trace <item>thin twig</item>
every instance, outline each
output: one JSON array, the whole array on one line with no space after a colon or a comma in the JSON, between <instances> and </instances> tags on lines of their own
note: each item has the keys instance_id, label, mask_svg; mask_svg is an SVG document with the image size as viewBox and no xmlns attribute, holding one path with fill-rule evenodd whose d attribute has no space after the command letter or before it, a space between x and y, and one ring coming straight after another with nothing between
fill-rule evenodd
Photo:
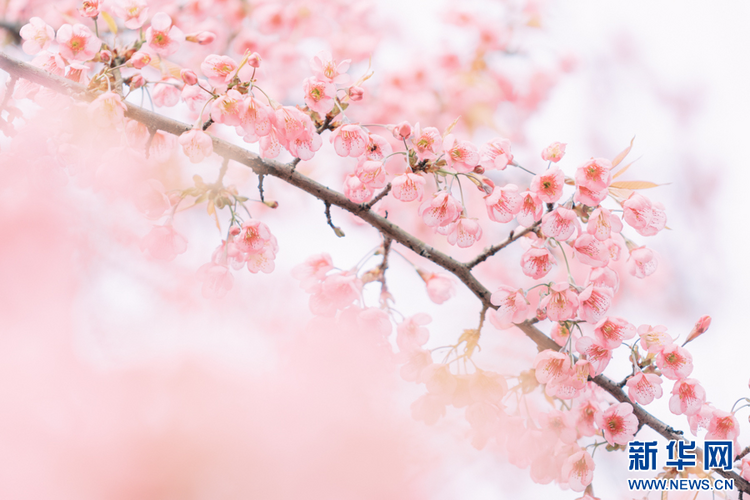
<instances>
[{"instance_id":1,"label":"thin twig","mask_svg":"<svg viewBox=\"0 0 750 500\"><path fill-rule=\"evenodd\" d=\"M325 207L325 213L327 222L329 226L333 229L335 234L339 237L344 237L345 233L338 227L333 224L331 214L331 202L327 201L324 201Z\"/></svg>"},{"instance_id":2,"label":"thin twig","mask_svg":"<svg viewBox=\"0 0 750 500\"><path fill-rule=\"evenodd\" d=\"M531 226L517 233L512 231L505 241L497 245L495 245L487 249L472 260L466 263L465 266L470 269L483 262L492 256L505 248L515 241L537 229L540 223L538 220Z\"/></svg>"},{"instance_id":3,"label":"thin twig","mask_svg":"<svg viewBox=\"0 0 750 500\"><path fill-rule=\"evenodd\" d=\"M264 188L263 184L265 175L263 174L259 174L258 179L258 189L261 202L265 203L264 194Z\"/></svg>"},{"instance_id":4,"label":"thin twig","mask_svg":"<svg viewBox=\"0 0 750 500\"><path fill-rule=\"evenodd\" d=\"M392 187L390 181L384 189L369 202L362 204L362 210L369 210L379 201L388 195Z\"/></svg>"}]
</instances>

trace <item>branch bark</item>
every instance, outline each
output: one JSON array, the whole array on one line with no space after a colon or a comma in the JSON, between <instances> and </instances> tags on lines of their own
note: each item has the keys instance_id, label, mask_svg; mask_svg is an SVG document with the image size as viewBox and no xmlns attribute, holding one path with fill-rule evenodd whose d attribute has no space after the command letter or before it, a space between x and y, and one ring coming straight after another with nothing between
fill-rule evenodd
<instances>
[{"instance_id":1,"label":"branch bark","mask_svg":"<svg viewBox=\"0 0 750 500\"><path fill-rule=\"evenodd\" d=\"M490 302L491 292L472 274L471 269L525 234L535 229L534 225L509 238L505 242L492 247L473 260L465 264L458 261L423 242L400 227L373 212L367 204L356 204L341 194L295 171L298 159L289 164L263 159L256 154L217 138L212 138L214 153L247 166L259 175L276 177L323 201L327 207L335 205L359 217L376 229L385 237L401 244L421 256L426 258L454 275L481 301L483 307L498 308ZM25 79L77 99L91 101L97 97L81 85L48 73L40 68L13 59L4 54L0 54L0 67L14 77ZM617 384L602 374L591 380L619 401L630 403L640 423L653 429L668 440L685 440L683 436L636 404L632 402ZM178 136L191 129L191 126L163 116L126 102L127 108L126 116L144 124L150 129L160 130ZM534 319L516 325L541 349L561 349L554 341L534 326ZM733 471L715 470L719 474L734 481L735 485L741 492L750 494L750 484Z\"/></svg>"}]
</instances>

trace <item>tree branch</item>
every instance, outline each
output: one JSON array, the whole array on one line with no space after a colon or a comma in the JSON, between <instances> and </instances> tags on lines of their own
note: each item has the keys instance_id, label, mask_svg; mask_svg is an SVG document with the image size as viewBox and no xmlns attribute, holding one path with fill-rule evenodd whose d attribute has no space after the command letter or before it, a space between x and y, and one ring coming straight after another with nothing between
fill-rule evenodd
<instances>
[{"instance_id":1,"label":"tree branch","mask_svg":"<svg viewBox=\"0 0 750 500\"><path fill-rule=\"evenodd\" d=\"M527 234L536 230L540 224L539 220L531 226L517 233L516 234L513 230L505 241L497 245L491 247L487 249L472 260L466 263L465 266L469 269L471 269L480 263L483 262L509 245Z\"/></svg>"},{"instance_id":2,"label":"tree branch","mask_svg":"<svg viewBox=\"0 0 750 500\"><path fill-rule=\"evenodd\" d=\"M341 194L295 171L299 158L287 164L261 158L256 154L217 138L212 138L215 153L249 167L259 175L269 175L281 179L323 201L326 207L327 219L334 229L330 217L330 206L337 206L359 217L379 231L384 237L399 243L436 264L454 275L487 307L498 308L490 303L490 291L479 282L471 272L471 268L534 229L534 226L511 236L507 241L489 249L467 264L462 263L428 245L398 226L373 212L367 205L356 204ZM41 69L0 54L0 68L17 77L31 81L72 97L88 101L95 99L96 95L88 92L83 86L60 77L52 75ZM617 384L602 374L591 380L613 396L617 401L631 403L641 424L650 427L668 440L685 440L683 436L630 400ZM191 129L191 126L154 113L126 102L127 108L126 116L142 123L151 129L156 129L178 136ZM537 321L532 319L516 325L541 349L559 350L560 346L533 325ZM715 470L718 474L733 480L736 487L742 492L750 494L750 484L733 471Z\"/></svg>"}]
</instances>

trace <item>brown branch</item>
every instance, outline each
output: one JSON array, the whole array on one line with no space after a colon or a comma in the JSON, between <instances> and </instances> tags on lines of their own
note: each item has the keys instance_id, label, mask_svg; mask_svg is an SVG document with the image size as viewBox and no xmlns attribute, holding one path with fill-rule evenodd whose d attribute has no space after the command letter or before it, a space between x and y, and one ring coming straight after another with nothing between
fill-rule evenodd
<instances>
[{"instance_id":1,"label":"brown branch","mask_svg":"<svg viewBox=\"0 0 750 500\"><path fill-rule=\"evenodd\" d=\"M375 204L386 196L391 190L392 186L390 181L385 188L369 202L362 204L362 209L367 210L371 209Z\"/></svg>"},{"instance_id":2,"label":"brown branch","mask_svg":"<svg viewBox=\"0 0 750 500\"><path fill-rule=\"evenodd\" d=\"M490 301L491 292L479 282L471 272L471 267L486 259L491 253L477 262L462 263L426 244L400 227L381 217L364 205L354 203L343 195L295 171L299 158L287 165L275 161L262 159L256 154L217 138L213 138L214 153L246 165L259 175L268 175L279 178L323 201L326 207L327 222L335 229L330 218L330 206L337 206L359 217L376 229L386 238L396 241L419 255L424 257L456 276L482 303L484 307L496 308ZM16 76L50 88L66 95L89 101L97 96L87 92L83 86L48 73L41 69L0 54L0 68ZM682 440L683 436L630 400L617 384L602 374L591 380L621 402L628 402L632 405L641 425L647 425L667 439ZM158 129L178 136L189 130L190 126L127 103L126 116L142 123L151 129ZM535 327L536 320L532 319L516 325L541 349L561 349L555 342ZM733 471L715 470L718 474L733 480L735 485L741 492L750 493L750 484ZM509 239L514 240L524 235L523 231ZM524 231L531 231L533 226Z\"/></svg>"},{"instance_id":3,"label":"brown branch","mask_svg":"<svg viewBox=\"0 0 750 500\"><path fill-rule=\"evenodd\" d=\"M531 226L517 233L516 234L513 230L505 241L497 245L495 245L487 249L469 262L465 263L465 266L470 269L483 262L493 255L497 253L514 242L527 234L536 230L540 223L538 220Z\"/></svg>"}]
</instances>

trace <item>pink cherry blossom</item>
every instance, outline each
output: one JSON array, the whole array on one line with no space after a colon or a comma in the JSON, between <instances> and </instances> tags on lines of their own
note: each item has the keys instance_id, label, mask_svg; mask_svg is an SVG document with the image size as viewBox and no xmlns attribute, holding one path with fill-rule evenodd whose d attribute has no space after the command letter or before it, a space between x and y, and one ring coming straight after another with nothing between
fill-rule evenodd
<instances>
[{"instance_id":1,"label":"pink cherry blossom","mask_svg":"<svg viewBox=\"0 0 750 500\"><path fill-rule=\"evenodd\" d=\"M479 153L477 147L469 141L463 140L457 140L453 134L448 134L443 140L443 149L445 153L445 158L448 167L454 169L456 172L463 173L471 172L479 163Z\"/></svg>"},{"instance_id":2,"label":"pink cherry blossom","mask_svg":"<svg viewBox=\"0 0 750 500\"><path fill-rule=\"evenodd\" d=\"M548 318L553 321L563 321L575 318L579 305L579 299L577 294L570 286L567 282L560 282L550 286L550 293L541 300L539 308L546 309Z\"/></svg>"},{"instance_id":3,"label":"pink cherry blossom","mask_svg":"<svg viewBox=\"0 0 750 500\"><path fill-rule=\"evenodd\" d=\"M584 491L588 485L593 481L593 472L595 468L595 464L590 454L585 450L580 450L567 458L563 464L561 471L561 477L566 480L572 490L578 492Z\"/></svg>"},{"instance_id":4,"label":"pink cherry blossom","mask_svg":"<svg viewBox=\"0 0 750 500\"><path fill-rule=\"evenodd\" d=\"M518 187L513 184L508 184L501 188L496 187L491 194L485 197L485 203L490 219L496 222L505 223L510 222L516 214L520 212L522 205L522 200L518 193Z\"/></svg>"},{"instance_id":5,"label":"pink cherry blossom","mask_svg":"<svg viewBox=\"0 0 750 500\"><path fill-rule=\"evenodd\" d=\"M554 211L546 213L542 218L541 229L545 236L554 238L559 241L565 241L569 239L579 226L576 214L573 210L558 206Z\"/></svg>"},{"instance_id":6,"label":"pink cherry blossom","mask_svg":"<svg viewBox=\"0 0 750 500\"><path fill-rule=\"evenodd\" d=\"M200 66L203 73L209 79L209 83L214 87L218 87L229 84L232 78L235 76L238 65L231 57L214 54L212 54L205 57Z\"/></svg>"},{"instance_id":7,"label":"pink cherry blossom","mask_svg":"<svg viewBox=\"0 0 750 500\"><path fill-rule=\"evenodd\" d=\"M543 203L536 193L530 191L521 192L521 207L516 217L517 222L524 227L529 227L542 218L544 207Z\"/></svg>"},{"instance_id":8,"label":"pink cherry blossom","mask_svg":"<svg viewBox=\"0 0 750 500\"><path fill-rule=\"evenodd\" d=\"M623 228L622 223L617 215L612 213L607 209L603 207L598 207L590 214L587 225L587 232L600 241L604 241L610 238L612 232L617 233L621 232Z\"/></svg>"},{"instance_id":9,"label":"pink cherry blossom","mask_svg":"<svg viewBox=\"0 0 750 500\"><path fill-rule=\"evenodd\" d=\"M256 142L260 137L267 136L271 131L275 115L270 107L251 96L245 96L240 105L240 122L241 134L247 142Z\"/></svg>"},{"instance_id":10,"label":"pink cherry blossom","mask_svg":"<svg viewBox=\"0 0 750 500\"><path fill-rule=\"evenodd\" d=\"M362 286L362 281L353 273L344 272L327 275L320 285L310 298L310 309L315 315L330 316L335 314L336 310L340 310L349 306L354 302L359 299Z\"/></svg>"},{"instance_id":11,"label":"pink cherry blossom","mask_svg":"<svg viewBox=\"0 0 750 500\"><path fill-rule=\"evenodd\" d=\"M456 295L454 281L449 276L438 273L431 273L420 270L419 274L425 283L427 292L430 299L437 304L441 304Z\"/></svg>"},{"instance_id":12,"label":"pink cherry blossom","mask_svg":"<svg viewBox=\"0 0 750 500\"><path fill-rule=\"evenodd\" d=\"M200 267L197 272L198 279L203 282L201 290L203 297L208 298L223 298L232 287L234 279L230 271L226 266L217 264L210 262Z\"/></svg>"},{"instance_id":13,"label":"pink cherry blossom","mask_svg":"<svg viewBox=\"0 0 750 500\"><path fill-rule=\"evenodd\" d=\"M382 189L386 184L386 172L383 163L380 161L364 161L360 160L355 174L363 183L367 184L370 189Z\"/></svg>"},{"instance_id":14,"label":"pink cherry blossom","mask_svg":"<svg viewBox=\"0 0 750 500\"><path fill-rule=\"evenodd\" d=\"M579 359L575 364L570 375L566 378L556 379L551 381L545 387L545 392L548 396L563 399L573 399L578 397L587 384L589 377L593 372L593 365L587 360L583 359Z\"/></svg>"},{"instance_id":15,"label":"pink cherry blossom","mask_svg":"<svg viewBox=\"0 0 750 500\"><path fill-rule=\"evenodd\" d=\"M641 279L651 275L657 270L658 262L653 251L645 247L636 248L631 250L629 258L627 262L630 274Z\"/></svg>"},{"instance_id":16,"label":"pink cherry blossom","mask_svg":"<svg viewBox=\"0 0 750 500\"><path fill-rule=\"evenodd\" d=\"M609 316L598 322L595 326L594 333L595 337L600 344L607 349L615 349L621 345L623 341L633 338L636 334L636 330L634 326L621 317Z\"/></svg>"},{"instance_id":17,"label":"pink cherry blossom","mask_svg":"<svg viewBox=\"0 0 750 500\"><path fill-rule=\"evenodd\" d=\"M334 149L339 156L345 157L349 156L353 157L357 157L363 154L366 150L369 140L368 134L358 125L351 124L349 125L343 125L334 130L330 137L330 142L334 144Z\"/></svg>"},{"instance_id":18,"label":"pink cherry blossom","mask_svg":"<svg viewBox=\"0 0 750 500\"><path fill-rule=\"evenodd\" d=\"M396 343L402 352L414 352L419 350L429 339L429 330L423 326L430 323L432 320L430 316L423 313L422 313L407 318L397 326L397 330Z\"/></svg>"},{"instance_id":19,"label":"pink cherry blossom","mask_svg":"<svg viewBox=\"0 0 750 500\"><path fill-rule=\"evenodd\" d=\"M503 376L497 373L479 369L470 376L469 383L469 392L472 400L479 402L485 402L497 405L501 405L504 397L508 391L508 387L507 382Z\"/></svg>"},{"instance_id":20,"label":"pink cherry blossom","mask_svg":"<svg viewBox=\"0 0 750 500\"><path fill-rule=\"evenodd\" d=\"M570 358L566 354L548 349L537 354L533 363L535 368L535 377L540 384L546 384L556 380L561 380L569 377L573 371Z\"/></svg>"},{"instance_id":21,"label":"pink cherry blossom","mask_svg":"<svg viewBox=\"0 0 750 500\"><path fill-rule=\"evenodd\" d=\"M133 30L137 30L143 25L147 18L148 14L148 8L146 0L115 0L112 4L113 11L116 16L124 20L124 23L127 28Z\"/></svg>"},{"instance_id":22,"label":"pink cherry blossom","mask_svg":"<svg viewBox=\"0 0 750 500\"><path fill-rule=\"evenodd\" d=\"M349 174L345 179L343 189L344 195L350 200L355 203L364 203L370 200L373 195L373 191L368 184L364 183L356 174Z\"/></svg>"},{"instance_id":23,"label":"pink cherry blossom","mask_svg":"<svg viewBox=\"0 0 750 500\"><path fill-rule=\"evenodd\" d=\"M100 10L100 4L99 0L84 0L80 8L78 9L81 16L91 18L98 17Z\"/></svg>"},{"instance_id":24,"label":"pink cherry blossom","mask_svg":"<svg viewBox=\"0 0 750 500\"><path fill-rule=\"evenodd\" d=\"M695 339L707 331L711 323L711 316L704 315L698 320L686 339L685 344Z\"/></svg>"},{"instance_id":25,"label":"pink cherry blossom","mask_svg":"<svg viewBox=\"0 0 750 500\"><path fill-rule=\"evenodd\" d=\"M364 88L357 86L351 86L347 92L352 102L357 102L363 100L364 96Z\"/></svg>"},{"instance_id":26,"label":"pink cherry blossom","mask_svg":"<svg viewBox=\"0 0 750 500\"><path fill-rule=\"evenodd\" d=\"M742 458L741 465L740 464L741 471L740 473L741 477L747 481L750 481L750 457L746 456Z\"/></svg>"},{"instance_id":27,"label":"pink cherry blossom","mask_svg":"<svg viewBox=\"0 0 750 500\"><path fill-rule=\"evenodd\" d=\"M487 170L504 170L513 159L511 152L511 143L508 139L500 138L494 138L480 148L480 165Z\"/></svg>"},{"instance_id":28,"label":"pink cherry blossom","mask_svg":"<svg viewBox=\"0 0 750 500\"><path fill-rule=\"evenodd\" d=\"M124 114L127 109L126 105L123 103L120 95L110 91L107 91L98 96L89 106L88 110L94 122L101 127L118 127L123 124Z\"/></svg>"},{"instance_id":29,"label":"pink cherry blossom","mask_svg":"<svg viewBox=\"0 0 750 500\"><path fill-rule=\"evenodd\" d=\"M716 410L711 404L703 404L699 411L692 415L688 416L688 422L693 435L697 435L699 428L708 429L715 410Z\"/></svg>"},{"instance_id":30,"label":"pink cherry blossom","mask_svg":"<svg viewBox=\"0 0 750 500\"><path fill-rule=\"evenodd\" d=\"M151 55L146 52L142 51L136 51L127 63L137 69L141 69L149 65L151 61Z\"/></svg>"},{"instance_id":31,"label":"pink cherry blossom","mask_svg":"<svg viewBox=\"0 0 750 500\"><path fill-rule=\"evenodd\" d=\"M645 374L639 371L636 375L628 379L626 385L628 389L628 395L630 399L642 405L650 404L655 399L659 399L663 395L663 391L661 387L662 380L657 374Z\"/></svg>"},{"instance_id":32,"label":"pink cherry blossom","mask_svg":"<svg viewBox=\"0 0 750 500\"><path fill-rule=\"evenodd\" d=\"M72 26L69 24L63 24L57 31L56 41L59 43L60 54L68 60L85 61L92 59L96 54L101 46L101 41L85 25L79 24Z\"/></svg>"},{"instance_id":33,"label":"pink cherry blossom","mask_svg":"<svg viewBox=\"0 0 750 500\"><path fill-rule=\"evenodd\" d=\"M578 400L578 405L576 409L578 415L577 424L577 428L580 435L589 437L594 435L597 431L595 426L597 415L602 412L593 396L588 396Z\"/></svg>"},{"instance_id":34,"label":"pink cherry blossom","mask_svg":"<svg viewBox=\"0 0 750 500\"><path fill-rule=\"evenodd\" d=\"M55 37L54 29L45 22L40 17L31 17L28 24L21 27L19 34L24 41L22 47L24 52L28 54L33 55L48 49Z\"/></svg>"},{"instance_id":35,"label":"pink cherry blossom","mask_svg":"<svg viewBox=\"0 0 750 500\"><path fill-rule=\"evenodd\" d=\"M241 116L243 97L238 91L232 89L212 102L211 107L211 117L214 122L221 123L231 126L239 126L242 122Z\"/></svg>"},{"instance_id":36,"label":"pink cherry blossom","mask_svg":"<svg viewBox=\"0 0 750 500\"><path fill-rule=\"evenodd\" d=\"M523 290L510 287L502 284L496 291L492 293L490 300L493 305L498 306L496 311L488 311L490 319L494 326L500 329L506 329L512 327L514 323L520 323L526 320L531 306L523 294Z\"/></svg>"},{"instance_id":37,"label":"pink cherry blossom","mask_svg":"<svg viewBox=\"0 0 750 500\"><path fill-rule=\"evenodd\" d=\"M565 177L563 173L557 166L553 166L542 174L536 175L532 180L529 190L535 193L543 203L552 203L556 202L562 197Z\"/></svg>"},{"instance_id":38,"label":"pink cherry blossom","mask_svg":"<svg viewBox=\"0 0 750 500\"><path fill-rule=\"evenodd\" d=\"M583 336L576 341L575 346L576 349L581 355L585 355L587 360L591 363L593 369L592 376L596 376L602 373L612 358L612 350L608 349L602 345L599 341L587 336Z\"/></svg>"},{"instance_id":39,"label":"pink cherry blossom","mask_svg":"<svg viewBox=\"0 0 750 500\"><path fill-rule=\"evenodd\" d=\"M393 152L390 143L384 138L375 134L368 134L368 143L365 151L362 156L363 157L369 160L376 161L384 161Z\"/></svg>"},{"instance_id":40,"label":"pink cherry blossom","mask_svg":"<svg viewBox=\"0 0 750 500\"><path fill-rule=\"evenodd\" d=\"M163 12L159 12L151 19L151 26L147 29L145 34L146 40L150 48L154 50L156 53L166 57L175 53L185 38L183 32L173 24L171 17Z\"/></svg>"},{"instance_id":41,"label":"pink cherry blossom","mask_svg":"<svg viewBox=\"0 0 750 500\"><path fill-rule=\"evenodd\" d=\"M548 441L552 441L558 439L566 444L572 444L576 441L577 435L575 427L575 415L568 411L564 411L552 410L539 414L538 419L543 432L543 438Z\"/></svg>"},{"instance_id":42,"label":"pink cherry blossom","mask_svg":"<svg viewBox=\"0 0 750 500\"><path fill-rule=\"evenodd\" d=\"M171 225L165 225L163 226L153 226L151 230L146 236L141 239L140 247L143 252L148 252L154 259L171 261L179 254L184 253L187 249L187 240L181 235L176 232Z\"/></svg>"},{"instance_id":43,"label":"pink cherry blossom","mask_svg":"<svg viewBox=\"0 0 750 500\"><path fill-rule=\"evenodd\" d=\"M334 100L336 96L336 89L334 84L324 80L319 80L314 77L306 79L303 83L304 100L306 105L313 111L324 117L328 113L334 108Z\"/></svg>"},{"instance_id":44,"label":"pink cherry blossom","mask_svg":"<svg viewBox=\"0 0 750 500\"><path fill-rule=\"evenodd\" d=\"M172 107L179 103L181 94L181 89L174 85L178 80L171 79L155 84L152 94L152 99L155 106L160 107Z\"/></svg>"},{"instance_id":45,"label":"pink cherry blossom","mask_svg":"<svg viewBox=\"0 0 750 500\"><path fill-rule=\"evenodd\" d=\"M553 142L543 150L541 155L543 160L548 161L555 163L559 162L565 154L566 144L567 143Z\"/></svg>"},{"instance_id":46,"label":"pink cherry blossom","mask_svg":"<svg viewBox=\"0 0 750 500\"><path fill-rule=\"evenodd\" d=\"M431 227L440 226L444 226L456 220L462 212L463 209L460 203L446 191L442 191L435 194L432 199L424 201L420 206L418 212L425 224Z\"/></svg>"},{"instance_id":47,"label":"pink cherry blossom","mask_svg":"<svg viewBox=\"0 0 750 500\"><path fill-rule=\"evenodd\" d=\"M596 287L590 284L579 296L580 304L579 313L579 317L585 321L594 324L598 323L608 311L613 299L614 293L611 289L602 287ZM633 327L631 336L635 334L635 330Z\"/></svg>"},{"instance_id":48,"label":"pink cherry blossom","mask_svg":"<svg viewBox=\"0 0 750 500\"><path fill-rule=\"evenodd\" d=\"M193 128L179 136L178 141L183 149L184 154L189 158L192 163L199 163L213 154L213 145L211 137L200 129Z\"/></svg>"},{"instance_id":49,"label":"pink cherry blossom","mask_svg":"<svg viewBox=\"0 0 750 500\"><path fill-rule=\"evenodd\" d=\"M705 439L724 440L736 440L740 432L739 423L732 413L730 413L717 409L713 409L710 421Z\"/></svg>"},{"instance_id":50,"label":"pink cherry blossom","mask_svg":"<svg viewBox=\"0 0 750 500\"><path fill-rule=\"evenodd\" d=\"M635 433L638 429L638 419L633 413L633 408L631 404L627 403L621 403L612 405L597 417L596 424L603 430L605 439L612 445L618 444L625 445L634 438Z\"/></svg>"},{"instance_id":51,"label":"pink cherry blossom","mask_svg":"<svg viewBox=\"0 0 750 500\"><path fill-rule=\"evenodd\" d=\"M604 190L608 187L611 181L612 177L611 171L612 165L609 160L600 158L590 160L577 169L575 179L576 185L584 187L592 191L597 192Z\"/></svg>"},{"instance_id":52,"label":"pink cherry blossom","mask_svg":"<svg viewBox=\"0 0 750 500\"><path fill-rule=\"evenodd\" d=\"M674 340L667 332L667 328L661 324L653 327L649 325L642 325L638 327L637 332L641 340L641 345L651 354L656 354L662 351L667 346L672 345Z\"/></svg>"},{"instance_id":53,"label":"pink cherry blossom","mask_svg":"<svg viewBox=\"0 0 750 500\"><path fill-rule=\"evenodd\" d=\"M261 272L269 274L275 270L275 257L278 250L278 245L275 237L272 235L270 240L266 242L263 248L260 252L247 254L245 257L248 270L254 274Z\"/></svg>"},{"instance_id":54,"label":"pink cherry blossom","mask_svg":"<svg viewBox=\"0 0 750 500\"><path fill-rule=\"evenodd\" d=\"M300 287L309 292L311 288L324 279L328 271L332 270L334 266L330 255L326 253L309 256L303 263L296 266L292 269L291 273L294 278L300 280Z\"/></svg>"},{"instance_id":55,"label":"pink cherry blossom","mask_svg":"<svg viewBox=\"0 0 750 500\"><path fill-rule=\"evenodd\" d=\"M641 236L653 236L666 227L666 216L663 206L659 203L652 204L650 200L644 196L638 193L633 193L623 204L624 213L623 216L625 222L635 229Z\"/></svg>"},{"instance_id":56,"label":"pink cherry blossom","mask_svg":"<svg viewBox=\"0 0 750 500\"><path fill-rule=\"evenodd\" d=\"M588 283L597 286L610 288L615 292L619 289L619 278L617 272L610 268L605 266L606 267L592 268L589 274Z\"/></svg>"},{"instance_id":57,"label":"pink cherry blossom","mask_svg":"<svg viewBox=\"0 0 750 500\"><path fill-rule=\"evenodd\" d=\"M547 275L557 262L550 252L547 248L541 248L531 247L523 254L520 262L522 271L526 275L534 279L540 279Z\"/></svg>"},{"instance_id":58,"label":"pink cherry blossom","mask_svg":"<svg viewBox=\"0 0 750 500\"><path fill-rule=\"evenodd\" d=\"M183 68L180 72L180 77L186 85L196 85L198 82L198 78L195 72L189 69Z\"/></svg>"},{"instance_id":59,"label":"pink cherry blossom","mask_svg":"<svg viewBox=\"0 0 750 500\"><path fill-rule=\"evenodd\" d=\"M146 217L150 219L159 219L170 206L169 200L165 193L165 189L161 182L155 179L149 179L140 186L136 192L134 202L137 209Z\"/></svg>"},{"instance_id":60,"label":"pink cherry blossom","mask_svg":"<svg viewBox=\"0 0 750 500\"><path fill-rule=\"evenodd\" d=\"M267 242L271 240L272 236L270 231L264 223L256 219L252 219L244 222L240 233L235 241L237 248L244 253L253 254L257 254L262 252Z\"/></svg>"},{"instance_id":61,"label":"pink cherry blossom","mask_svg":"<svg viewBox=\"0 0 750 500\"><path fill-rule=\"evenodd\" d=\"M443 152L442 145L442 139L437 128L433 127L428 127L423 130L418 122L414 128L413 134L410 139L417 155L418 161L429 160L434 160Z\"/></svg>"},{"instance_id":62,"label":"pink cherry blossom","mask_svg":"<svg viewBox=\"0 0 750 500\"><path fill-rule=\"evenodd\" d=\"M608 196L609 192L606 188L599 191L595 191L583 186L578 185L574 197L574 201L579 204L582 204L587 206L594 207L598 205Z\"/></svg>"},{"instance_id":63,"label":"pink cherry blossom","mask_svg":"<svg viewBox=\"0 0 750 500\"><path fill-rule=\"evenodd\" d=\"M692 357L687 350L674 344L671 344L664 347L656 356L656 364L662 372L664 376L672 380L677 380L685 378L690 375L693 369L693 364Z\"/></svg>"},{"instance_id":64,"label":"pink cherry blossom","mask_svg":"<svg viewBox=\"0 0 750 500\"><path fill-rule=\"evenodd\" d=\"M674 385L669 403L670 411L676 415L683 414L687 416L693 415L700 410L706 399L706 392L696 379L683 379L677 381Z\"/></svg>"},{"instance_id":65,"label":"pink cherry blossom","mask_svg":"<svg viewBox=\"0 0 750 500\"><path fill-rule=\"evenodd\" d=\"M340 85L346 84L350 78L346 73L349 69L350 63L349 59L344 60L337 64L330 53L326 51L322 51L312 58L311 67L315 74L316 78Z\"/></svg>"},{"instance_id":66,"label":"pink cherry blossom","mask_svg":"<svg viewBox=\"0 0 750 500\"><path fill-rule=\"evenodd\" d=\"M404 121L396 125L389 125L389 129L390 129L395 139L400 140L406 140L410 138L413 132L412 127L409 122Z\"/></svg>"},{"instance_id":67,"label":"pink cherry blossom","mask_svg":"<svg viewBox=\"0 0 750 500\"><path fill-rule=\"evenodd\" d=\"M577 259L583 264L595 267L601 267L606 266L610 259L610 255L607 246L593 236L587 233L583 233L578 236L572 245L576 252Z\"/></svg>"},{"instance_id":68,"label":"pink cherry blossom","mask_svg":"<svg viewBox=\"0 0 750 500\"><path fill-rule=\"evenodd\" d=\"M429 393L440 396L451 396L457 387L458 382L455 376L450 371L448 364L440 364L434 363L424 368L420 374L420 381L424 383Z\"/></svg>"},{"instance_id":69,"label":"pink cherry blossom","mask_svg":"<svg viewBox=\"0 0 750 500\"><path fill-rule=\"evenodd\" d=\"M476 220L464 217L460 217L454 222L445 226L437 226L436 229L440 232L446 231L447 235L447 241L452 245L457 245L461 248L468 248L478 241L482 236L482 229Z\"/></svg>"},{"instance_id":70,"label":"pink cherry blossom","mask_svg":"<svg viewBox=\"0 0 750 500\"><path fill-rule=\"evenodd\" d=\"M424 187L426 183L424 177L411 173L405 173L395 177L391 183L392 187L391 194L397 199L403 202L407 202L416 200L421 201L424 194Z\"/></svg>"}]
</instances>

